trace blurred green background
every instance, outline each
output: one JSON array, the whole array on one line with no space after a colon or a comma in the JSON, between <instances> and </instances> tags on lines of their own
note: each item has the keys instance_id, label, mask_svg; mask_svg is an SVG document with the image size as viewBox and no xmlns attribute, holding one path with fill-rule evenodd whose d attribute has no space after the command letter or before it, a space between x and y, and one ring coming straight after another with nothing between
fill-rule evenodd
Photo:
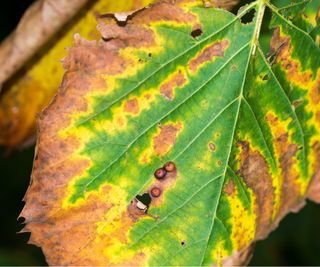
<instances>
[{"instance_id":1,"label":"blurred green background","mask_svg":"<svg viewBox=\"0 0 320 267\"><path fill-rule=\"evenodd\" d=\"M32 167L34 147L9 153L0 147L0 255L0 265L46 265L45 259L40 249L32 245L26 244L30 234L16 234L22 227L22 223L16 220L23 206L22 199L29 183L29 179ZM254 256L250 265L320 265L320 205L308 202L304 209L298 214L290 214L282 221L278 229L271 234L268 239L257 243ZM4 0L0 2L0 41L8 35L15 27L24 11L34 1L30 0Z\"/></svg>"}]
</instances>

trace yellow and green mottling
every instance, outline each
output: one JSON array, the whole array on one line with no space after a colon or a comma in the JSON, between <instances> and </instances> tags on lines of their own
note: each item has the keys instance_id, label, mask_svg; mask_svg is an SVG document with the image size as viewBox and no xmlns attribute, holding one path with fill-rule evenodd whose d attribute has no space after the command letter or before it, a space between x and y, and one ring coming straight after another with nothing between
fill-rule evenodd
<instances>
[{"instance_id":1,"label":"yellow and green mottling","mask_svg":"<svg viewBox=\"0 0 320 267\"><path fill-rule=\"evenodd\" d=\"M251 243L255 236L256 222L256 216L254 210L254 204L255 204L253 192L249 188L248 192L250 196L251 203L250 208L244 206L239 197L238 192L239 188L236 188L235 193L228 196L228 201L229 201L231 217L229 222L232 226L231 239L234 252L235 251L239 251L247 246Z\"/></svg>"},{"instance_id":2,"label":"yellow and green mottling","mask_svg":"<svg viewBox=\"0 0 320 267\"><path fill-rule=\"evenodd\" d=\"M296 182L301 196L305 191L310 179L310 164L311 150L307 146L312 138L319 138L319 132L313 128L312 136L307 141L304 129L310 128L309 121L301 122L301 115L292 105L288 90L283 88L283 79L270 66L263 53L255 45L257 18L251 23L242 24L239 18L225 11L202 7L202 0L195 3L181 4L183 10L196 19L187 23L161 20L143 25L154 33L154 42L151 46L134 48L130 47L120 49L118 54L127 64L120 73L99 75L105 82L105 88L93 88L83 97L88 109L68 115L71 119L70 125L60 131L58 136L62 140L72 137L80 143L70 158L89 162L70 180L61 206L66 210L72 210L76 207L84 206L93 199L106 206L102 216L95 224L94 238L88 241L107 261L103 264L132 265L221 265L224 259L236 252L249 246L256 238L258 217L259 194L251 181L259 182L260 176L244 177L244 154L254 155L260 158L267 177L272 185L273 203L270 211L270 228L264 230L270 231L282 205L282 195L285 167L280 163L290 144L304 148L291 158L290 178L300 174ZM128 210L136 196L146 193L155 184L161 187L161 198L151 200L148 212L133 219ZM194 72L189 71L189 63L200 55L208 47L224 41L228 44L220 54L212 56ZM173 88L174 97L169 101L161 95L160 87L171 79L180 70L186 80L181 86ZM174 161L177 173L162 182L154 179L154 171L169 161ZM200 26L203 33L194 39L190 34L194 26ZM260 1L246 7L262 12ZM135 100L135 109L131 112L127 105ZM92 257L89 252L81 252L82 257ZM307 102L302 106L308 111L309 100L306 96ZM309 69L301 65L301 72ZM302 62L297 56L295 62ZM153 55L146 60L149 53ZM244 143L248 148L245 152Z\"/></svg>"},{"instance_id":3,"label":"yellow and green mottling","mask_svg":"<svg viewBox=\"0 0 320 267\"><path fill-rule=\"evenodd\" d=\"M218 266L222 266L223 260L229 256L230 256L230 251L225 248L225 242L224 240L221 240L217 241L215 246L211 253L211 258L215 260L215 264Z\"/></svg>"}]
</instances>

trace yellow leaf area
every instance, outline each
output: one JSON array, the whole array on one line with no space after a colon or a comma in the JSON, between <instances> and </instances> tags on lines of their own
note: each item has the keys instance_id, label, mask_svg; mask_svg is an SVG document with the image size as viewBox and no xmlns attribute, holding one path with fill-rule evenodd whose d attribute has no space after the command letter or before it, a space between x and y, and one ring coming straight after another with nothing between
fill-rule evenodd
<instances>
[{"instance_id":1,"label":"yellow leaf area","mask_svg":"<svg viewBox=\"0 0 320 267\"><path fill-rule=\"evenodd\" d=\"M310 115L306 116L306 124L309 128L309 131L320 132L320 68L313 69L307 69L302 67L301 59L293 55L295 55L296 50L292 44L291 36L283 32L282 27L276 29L271 41L271 47L278 49L276 61L284 74L287 81L292 88L297 88L304 92L306 98L304 110ZM308 171L309 175L312 175L316 172L319 160L317 155L316 146L320 142L320 138L317 133L310 138L308 138L308 143L306 144L311 150L308 154ZM308 187L309 176L304 179L300 179L296 181L300 183L301 189L302 196ZM297 99L292 102L293 107L296 108L304 102L302 99ZM311 64L311 60L307 61L304 61L304 64ZM282 47L279 47L280 43Z\"/></svg>"},{"instance_id":2,"label":"yellow leaf area","mask_svg":"<svg viewBox=\"0 0 320 267\"><path fill-rule=\"evenodd\" d=\"M257 205L254 193L251 189L247 189L245 184L241 181L231 169L229 169L227 178L225 182L224 189L221 197L223 201L227 201L229 208L229 217L227 221L231 226L230 243L233 251L240 251L248 246L256 236L256 209L255 205ZM217 229L221 229L220 231L214 232L217 240L211 253L211 257L216 260L216 264L219 266L224 265L224 262L230 254L230 250L228 248L226 235L229 235L227 227L224 222L225 218L220 218L220 213L224 215L224 211L218 210L215 222Z\"/></svg>"},{"instance_id":3,"label":"yellow leaf area","mask_svg":"<svg viewBox=\"0 0 320 267\"><path fill-rule=\"evenodd\" d=\"M97 14L102 14L129 11L139 9L155 1L153 0L131 0L105 1L99 0L91 6L89 10L81 11L82 13L75 20L72 24L67 26L67 30L63 30L62 36L55 40L54 44L40 52L41 56L31 64L27 65L21 73L3 88L3 93L0 100L0 145L11 146L21 145L34 137L36 126L36 115L46 107L56 92L61 82L64 71L60 61L66 56L67 48L71 46L73 42L73 35L78 33L83 37L90 40L96 40L100 38L100 35L96 29L96 18Z\"/></svg>"}]
</instances>

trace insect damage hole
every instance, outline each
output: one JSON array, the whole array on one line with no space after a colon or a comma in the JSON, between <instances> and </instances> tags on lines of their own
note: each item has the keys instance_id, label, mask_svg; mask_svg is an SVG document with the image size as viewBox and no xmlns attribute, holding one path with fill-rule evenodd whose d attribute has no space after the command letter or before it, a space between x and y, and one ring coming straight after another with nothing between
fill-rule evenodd
<instances>
[{"instance_id":1,"label":"insect damage hole","mask_svg":"<svg viewBox=\"0 0 320 267\"><path fill-rule=\"evenodd\" d=\"M135 197L138 201L137 204L137 208L146 212L149 207L149 206L151 202L151 198L149 194L147 193L142 194L144 195L138 195Z\"/></svg>"},{"instance_id":2,"label":"insect damage hole","mask_svg":"<svg viewBox=\"0 0 320 267\"><path fill-rule=\"evenodd\" d=\"M244 24L251 23L253 21L255 14L255 10L253 9L251 10L241 17L241 22Z\"/></svg>"},{"instance_id":3,"label":"insect damage hole","mask_svg":"<svg viewBox=\"0 0 320 267\"><path fill-rule=\"evenodd\" d=\"M191 32L191 36L194 38L198 37L198 36L202 35L203 32L202 31L199 27L198 29L196 29Z\"/></svg>"},{"instance_id":4,"label":"insect damage hole","mask_svg":"<svg viewBox=\"0 0 320 267\"><path fill-rule=\"evenodd\" d=\"M267 74L260 74L259 76L262 81L267 81L269 79L269 75Z\"/></svg>"}]
</instances>

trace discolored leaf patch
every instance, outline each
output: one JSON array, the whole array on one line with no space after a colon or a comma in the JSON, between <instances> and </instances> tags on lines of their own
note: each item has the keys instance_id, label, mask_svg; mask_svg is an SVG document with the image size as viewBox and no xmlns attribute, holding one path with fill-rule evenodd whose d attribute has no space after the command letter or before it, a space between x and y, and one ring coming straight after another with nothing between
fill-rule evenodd
<instances>
[{"instance_id":1,"label":"discolored leaf patch","mask_svg":"<svg viewBox=\"0 0 320 267\"><path fill-rule=\"evenodd\" d=\"M78 36L64 63L66 73L58 94L39 119L38 149L30 188L26 196L26 205L21 214L28 221L25 230L32 232L30 242L41 246L51 265L92 265L185 266L243 264L250 258L254 242L267 236L288 212L301 208L307 196L316 199L315 191L319 169L319 136L317 108L310 95L317 80L320 56L308 57L309 61L304 60L306 53L297 48L298 36L303 40L307 51L320 55L319 51L312 39L285 18L268 2L258 0L242 8L237 16L219 9L205 7L202 1L161 2L135 14L122 26L109 17L103 17L98 25L104 39L98 41L88 41ZM259 47L259 32L266 7L273 12L272 30L276 29L271 42L272 56L269 61ZM253 22L243 24L240 18L252 10L256 11ZM193 35L199 28L202 33Z\"/></svg>"}]
</instances>

